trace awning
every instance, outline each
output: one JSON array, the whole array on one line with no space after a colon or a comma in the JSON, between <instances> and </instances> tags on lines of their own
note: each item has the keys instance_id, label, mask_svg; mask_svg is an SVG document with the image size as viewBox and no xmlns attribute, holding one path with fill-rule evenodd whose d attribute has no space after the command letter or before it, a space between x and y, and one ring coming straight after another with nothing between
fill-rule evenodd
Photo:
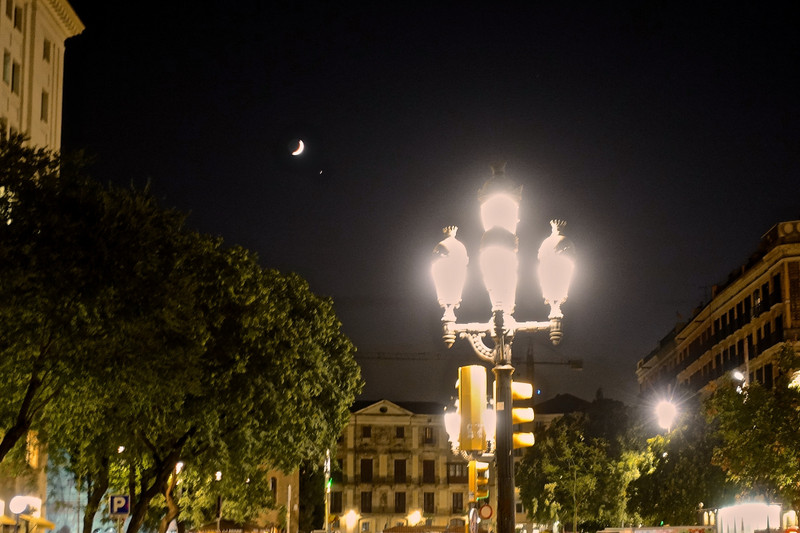
<instances>
[{"instance_id":1,"label":"awning","mask_svg":"<svg viewBox=\"0 0 800 533\"><path fill-rule=\"evenodd\" d=\"M21 514L20 518L29 522L31 528L40 527L44 529L55 529L55 524L52 522L43 518L37 517L31 515L25 514Z\"/></svg>"},{"instance_id":2,"label":"awning","mask_svg":"<svg viewBox=\"0 0 800 533\"><path fill-rule=\"evenodd\" d=\"M261 527L253 523L239 523L225 519L220 519L219 524L216 520L192 529L188 531L191 533L259 533L267 531L267 528Z\"/></svg>"}]
</instances>

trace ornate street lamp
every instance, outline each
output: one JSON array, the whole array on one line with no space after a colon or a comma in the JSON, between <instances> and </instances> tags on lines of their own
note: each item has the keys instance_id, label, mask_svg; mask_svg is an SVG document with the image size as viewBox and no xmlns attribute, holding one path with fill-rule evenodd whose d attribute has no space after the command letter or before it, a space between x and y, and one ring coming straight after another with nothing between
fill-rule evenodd
<instances>
[{"instance_id":1,"label":"ornate street lamp","mask_svg":"<svg viewBox=\"0 0 800 533\"><path fill-rule=\"evenodd\" d=\"M446 236L435 248L432 269L439 303L444 310L442 318L443 339L449 349L458 337L467 338L480 359L494 363L496 426L495 445L498 495L497 533L514 533L514 485L511 405L512 401L511 378L513 372L511 346L516 333L522 331L548 331L552 344L558 344L562 336L562 317L561 306L567 298L569 286L574 269L574 246L561 232L565 223L557 220L551 221L551 233L540 246L538 254L538 275L545 301L551 307L547 322L517 322L513 316L518 278L518 240L516 232L522 187L515 185L505 176L505 164L492 167L493 174L478 193L484 232L480 245L480 268L492 307L492 317L485 323L457 323L455 313L460 304L469 259L464 245L456 239L457 228L451 225L443 230ZM486 335L493 339L492 346L483 342Z\"/></svg>"}]
</instances>

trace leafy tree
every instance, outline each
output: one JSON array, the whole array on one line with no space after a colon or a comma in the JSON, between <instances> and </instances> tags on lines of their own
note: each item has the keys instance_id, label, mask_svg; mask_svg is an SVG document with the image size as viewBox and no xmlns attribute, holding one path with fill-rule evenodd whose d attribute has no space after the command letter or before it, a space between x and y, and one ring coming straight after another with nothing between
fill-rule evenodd
<instances>
[{"instance_id":1,"label":"leafy tree","mask_svg":"<svg viewBox=\"0 0 800 533\"><path fill-rule=\"evenodd\" d=\"M782 500L795 508L800 507L800 471L796 468L800 461L800 443L797 429L800 425L800 389L792 381L800 367L800 358L790 344L785 344L776 358L778 376L771 390L758 383L751 383L740 393L732 379L722 385L709 400L707 405L710 418L718 424L716 434L720 441L713 453L713 460L726 474L729 480L741 485L743 493L762 496L768 500Z\"/></svg>"},{"instance_id":2,"label":"leafy tree","mask_svg":"<svg viewBox=\"0 0 800 533\"><path fill-rule=\"evenodd\" d=\"M79 173L76 159L66 158L46 150L27 147L24 136L0 134L0 372L4 376L0 388L0 463L31 430L38 429L44 409L66 389L84 370L92 342L98 339L92 326L94 309L91 302L97 297L106 274L96 267L104 250L94 248L97 207L88 205L86 199L97 198L99 187Z\"/></svg>"},{"instance_id":3,"label":"leafy tree","mask_svg":"<svg viewBox=\"0 0 800 533\"><path fill-rule=\"evenodd\" d=\"M579 526L598 528L628 521L626 509L628 484L637 476L638 453L631 446L624 421L626 408L618 402L598 398L586 413L571 413L560 418L538 435L536 444L519 465L517 479L522 500L529 511L530 517L542 523L557 521L572 522L572 531L578 531ZM616 425L607 423L614 418L618 419Z\"/></svg>"},{"instance_id":4,"label":"leafy tree","mask_svg":"<svg viewBox=\"0 0 800 533\"><path fill-rule=\"evenodd\" d=\"M126 491L133 497L129 533L137 532L143 524L164 530L171 519L200 521L213 517L217 498L223 499L226 516L245 520L274 502L266 487L265 465L290 471L306 460L319 459L340 433L361 383L352 345L342 333L330 300L314 295L302 277L262 268L253 253L185 229L183 214L162 208L148 192L101 186L50 153L26 148L19 137L0 145L1 185L6 193L0 199L0 336L1 368L8 377L0 396L0 429L4 431L2 445L10 449L30 429L40 429L55 460L79 479L90 495L83 526L87 532L108 488ZM185 463L181 475L175 471L179 462Z\"/></svg>"},{"instance_id":5,"label":"leafy tree","mask_svg":"<svg viewBox=\"0 0 800 533\"><path fill-rule=\"evenodd\" d=\"M681 416L676 427L666 434L657 434L647 440L645 453L640 464L641 476L632 483L629 509L632 514L638 514L646 524L657 525L663 523L677 525L694 525L698 519L696 512L700 503L709 508L715 508L731 501L737 489L726 480L724 473L720 468L712 464L712 455L717 442L712 426L707 420L701 403L695 398L682 401Z\"/></svg>"}]
</instances>

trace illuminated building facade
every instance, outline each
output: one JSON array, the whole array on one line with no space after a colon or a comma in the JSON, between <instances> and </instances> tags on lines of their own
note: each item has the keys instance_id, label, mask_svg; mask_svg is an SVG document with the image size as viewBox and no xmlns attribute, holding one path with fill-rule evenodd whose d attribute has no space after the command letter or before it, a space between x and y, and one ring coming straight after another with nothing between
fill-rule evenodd
<instances>
[{"instance_id":1,"label":"illuminated building facade","mask_svg":"<svg viewBox=\"0 0 800 533\"><path fill-rule=\"evenodd\" d=\"M424 402L393 402L382 400L375 402L356 402L349 421L339 442L330 497L332 530L342 533L376 533L395 528L426 525L431 529L442 530L449 527L463 532L468 505L468 463L451 452L444 424L444 405Z\"/></svg>"},{"instance_id":2,"label":"illuminated building facade","mask_svg":"<svg viewBox=\"0 0 800 533\"><path fill-rule=\"evenodd\" d=\"M690 320L677 326L661 340L657 349L638 362L636 373L641 392L656 390L661 391L679 386L695 391L706 389L727 372L738 370L747 376L750 382L756 381L771 388L777 371L773 360L784 342L791 342L799 349L798 336L800 332L800 221L779 222L763 236L757 250L744 265L731 273L724 284L712 287L711 301L696 309Z\"/></svg>"},{"instance_id":3,"label":"illuminated building facade","mask_svg":"<svg viewBox=\"0 0 800 533\"><path fill-rule=\"evenodd\" d=\"M2 80L0 84L0 127L29 134L31 144L58 150L61 144L62 103L64 68L65 40L84 31L84 26L66 0L0 0L0 52L3 56Z\"/></svg>"}]
</instances>

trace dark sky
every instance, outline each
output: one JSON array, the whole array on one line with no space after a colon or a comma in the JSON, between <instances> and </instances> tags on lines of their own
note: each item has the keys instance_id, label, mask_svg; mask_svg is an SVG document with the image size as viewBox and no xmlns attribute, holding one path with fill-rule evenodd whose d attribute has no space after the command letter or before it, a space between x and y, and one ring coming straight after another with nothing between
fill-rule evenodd
<instances>
[{"instance_id":1,"label":"dark sky","mask_svg":"<svg viewBox=\"0 0 800 533\"><path fill-rule=\"evenodd\" d=\"M455 224L476 265L481 232L476 195L497 159L507 160L507 174L524 186L519 225L521 276L516 319L544 320L547 314L534 276L535 254L552 218L563 218L578 251L578 270L565 311L565 337L560 347L550 347L545 335L519 335L514 346L518 363L531 345L537 361L584 360L583 373L560 366L537 366L537 383L546 398L565 391L591 400L597 390L628 403L636 403L635 365L668 332L754 251L762 234L779 221L800 219L799 9L776 2L568 2L486 3L471 7L462 2L271 2L244 0L222 3L172 2L122 11L115 2L71 1L87 29L67 42L64 101L64 149L84 148L97 156L96 177L125 184L149 180L166 203L191 212L191 226L257 251L265 265L302 274L317 293L333 297L345 331L357 345L366 381L365 399L443 400L450 396L457 366L479 362L462 340L447 353L439 337L439 311L429 271L432 250L446 225ZM458 318L468 322L488 319L489 301L475 268ZM304 158L291 158L290 142L299 136L308 144Z\"/></svg>"}]
</instances>

